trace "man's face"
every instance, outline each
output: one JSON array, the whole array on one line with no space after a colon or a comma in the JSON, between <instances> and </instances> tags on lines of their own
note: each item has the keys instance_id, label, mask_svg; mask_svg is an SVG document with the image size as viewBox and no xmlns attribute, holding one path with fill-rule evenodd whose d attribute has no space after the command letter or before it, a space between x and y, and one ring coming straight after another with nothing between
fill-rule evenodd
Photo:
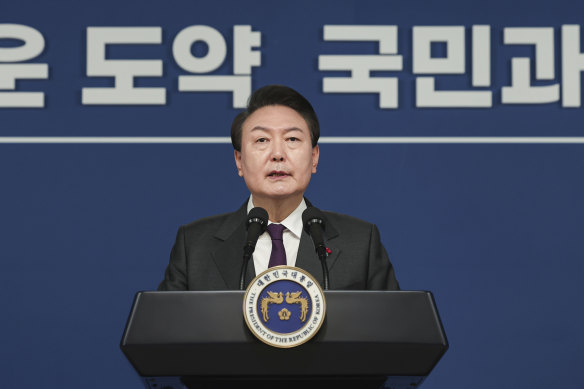
<instances>
[{"instance_id":1,"label":"man's face","mask_svg":"<svg viewBox=\"0 0 584 389\"><path fill-rule=\"evenodd\" d=\"M235 151L235 160L239 175L244 178L247 186L255 199L282 199L298 197L302 197L309 183L312 174L316 172L319 156L319 146L312 147L310 132L304 118L291 108L277 105L262 107L249 116L242 126L242 133L241 152Z\"/></svg>"}]
</instances>

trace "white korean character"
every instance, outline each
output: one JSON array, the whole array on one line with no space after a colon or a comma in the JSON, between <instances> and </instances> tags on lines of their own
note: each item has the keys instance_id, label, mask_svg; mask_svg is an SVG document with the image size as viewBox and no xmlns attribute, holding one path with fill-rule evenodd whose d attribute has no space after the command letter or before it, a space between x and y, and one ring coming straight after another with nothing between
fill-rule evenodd
<instances>
[{"instance_id":1,"label":"white korean character","mask_svg":"<svg viewBox=\"0 0 584 389\"><path fill-rule=\"evenodd\" d=\"M252 49L261 46L261 32L253 32L250 25L235 25L234 30L234 40L233 44L234 58L233 68L234 75L209 75L205 76L183 75L179 76L178 85L178 91L185 91L204 92L215 91L232 92L232 102L233 108L244 108L251 91L252 80L251 75L252 67L261 66L261 53ZM224 37L215 29L208 26L199 25L188 27L179 32L175 38L173 45L173 51L174 59L181 68L189 72L200 74L213 72L224 62L227 51L227 47ZM203 57L192 56L191 47L196 41L202 41L208 46L208 53Z\"/></svg>"},{"instance_id":2,"label":"white korean character","mask_svg":"<svg viewBox=\"0 0 584 389\"><path fill-rule=\"evenodd\" d=\"M21 64L20 62L31 60L41 54L45 46L44 38L40 32L33 28L28 26L15 24L0 24L0 40L5 39L16 39L24 42L24 44L18 47L0 47L0 107L36 108L40 108L44 107L44 92L6 92L16 90L16 79L48 79L48 65L44 63Z\"/></svg>"},{"instance_id":3,"label":"white korean character","mask_svg":"<svg viewBox=\"0 0 584 389\"><path fill-rule=\"evenodd\" d=\"M580 25L562 25L562 107L581 107L581 72L584 71L584 53L580 52Z\"/></svg>"},{"instance_id":4,"label":"white korean character","mask_svg":"<svg viewBox=\"0 0 584 389\"><path fill-rule=\"evenodd\" d=\"M339 25L324 25L324 41L379 41L378 55L319 55L319 71L351 71L351 77L323 77L323 93L379 93L379 108L398 108L398 82L396 77L371 77L371 71L402 71L402 55L397 55L397 26L377 26Z\"/></svg>"},{"instance_id":5,"label":"white korean character","mask_svg":"<svg viewBox=\"0 0 584 389\"><path fill-rule=\"evenodd\" d=\"M512 70L512 77L511 86L506 86L502 88L502 103L507 104L532 104L549 103L559 101L559 84L540 86L531 86L530 58L512 58L511 62ZM535 78L538 80L553 80L555 76L554 63L554 33L553 28L530 28L522 27L520 28L504 28L504 43L518 45L535 45Z\"/></svg>"},{"instance_id":6,"label":"white korean character","mask_svg":"<svg viewBox=\"0 0 584 389\"><path fill-rule=\"evenodd\" d=\"M86 73L88 77L115 77L115 87L90 87L82 88L82 104L87 105L164 105L166 101L166 88L156 88L134 87L134 77L160 77L163 73L163 65L161 60L120 60L106 59L106 45L121 44L160 44L162 40L162 29L158 27L87 27L87 66Z\"/></svg>"},{"instance_id":7,"label":"white korean character","mask_svg":"<svg viewBox=\"0 0 584 389\"><path fill-rule=\"evenodd\" d=\"M465 74L465 26L413 26L413 74ZM487 108L492 106L492 91L484 91L435 90L435 77L417 77L416 82L416 107L456 107L465 108L470 107ZM485 87L490 86L490 60L490 25L473 25L472 30L472 87ZM432 57L431 48L433 43L446 43L446 57L440 58Z\"/></svg>"}]
</instances>

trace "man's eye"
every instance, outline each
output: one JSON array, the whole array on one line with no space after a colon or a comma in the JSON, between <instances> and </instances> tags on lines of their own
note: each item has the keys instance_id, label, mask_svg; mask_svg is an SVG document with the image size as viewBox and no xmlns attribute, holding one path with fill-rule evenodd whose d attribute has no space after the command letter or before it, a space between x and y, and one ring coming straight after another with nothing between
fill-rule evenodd
<instances>
[{"instance_id":1,"label":"man's eye","mask_svg":"<svg viewBox=\"0 0 584 389\"><path fill-rule=\"evenodd\" d=\"M267 139L265 138L260 138L255 141L258 143L263 143L267 141Z\"/></svg>"},{"instance_id":2,"label":"man's eye","mask_svg":"<svg viewBox=\"0 0 584 389\"><path fill-rule=\"evenodd\" d=\"M295 137L291 137L287 139L290 139L288 140L294 142L299 140L299 139Z\"/></svg>"}]
</instances>

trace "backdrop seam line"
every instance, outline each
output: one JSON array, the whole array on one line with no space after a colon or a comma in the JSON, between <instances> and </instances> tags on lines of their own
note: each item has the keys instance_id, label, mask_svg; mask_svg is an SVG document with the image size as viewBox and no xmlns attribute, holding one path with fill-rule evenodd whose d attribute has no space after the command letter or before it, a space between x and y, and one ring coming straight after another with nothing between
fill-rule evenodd
<instances>
[{"instance_id":1,"label":"backdrop seam line","mask_svg":"<svg viewBox=\"0 0 584 389\"><path fill-rule=\"evenodd\" d=\"M391 144L423 143L434 144L490 144L584 144L584 137L321 137L318 143L329 144L376 144L380 143ZM231 143L231 137L0 137L0 143L5 144L88 144L188 144L216 144Z\"/></svg>"}]
</instances>

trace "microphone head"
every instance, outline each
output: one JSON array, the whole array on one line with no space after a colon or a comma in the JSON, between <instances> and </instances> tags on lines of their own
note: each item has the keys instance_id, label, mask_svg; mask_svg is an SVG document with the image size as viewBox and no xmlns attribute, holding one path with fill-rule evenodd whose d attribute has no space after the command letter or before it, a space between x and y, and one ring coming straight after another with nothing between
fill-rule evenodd
<instances>
[{"instance_id":1,"label":"microphone head","mask_svg":"<svg viewBox=\"0 0 584 389\"><path fill-rule=\"evenodd\" d=\"M269 218L268 214L266 210L260 207L256 207L251 209L247 216L246 227L247 229L253 223L257 223L261 228L261 233L263 233L267 227L268 223L268 218Z\"/></svg>"},{"instance_id":2,"label":"microphone head","mask_svg":"<svg viewBox=\"0 0 584 389\"><path fill-rule=\"evenodd\" d=\"M310 206L302 213L302 218L304 229L310 235L310 227L316 223L320 225L323 231L325 228L325 219L324 215L318 208Z\"/></svg>"}]
</instances>

